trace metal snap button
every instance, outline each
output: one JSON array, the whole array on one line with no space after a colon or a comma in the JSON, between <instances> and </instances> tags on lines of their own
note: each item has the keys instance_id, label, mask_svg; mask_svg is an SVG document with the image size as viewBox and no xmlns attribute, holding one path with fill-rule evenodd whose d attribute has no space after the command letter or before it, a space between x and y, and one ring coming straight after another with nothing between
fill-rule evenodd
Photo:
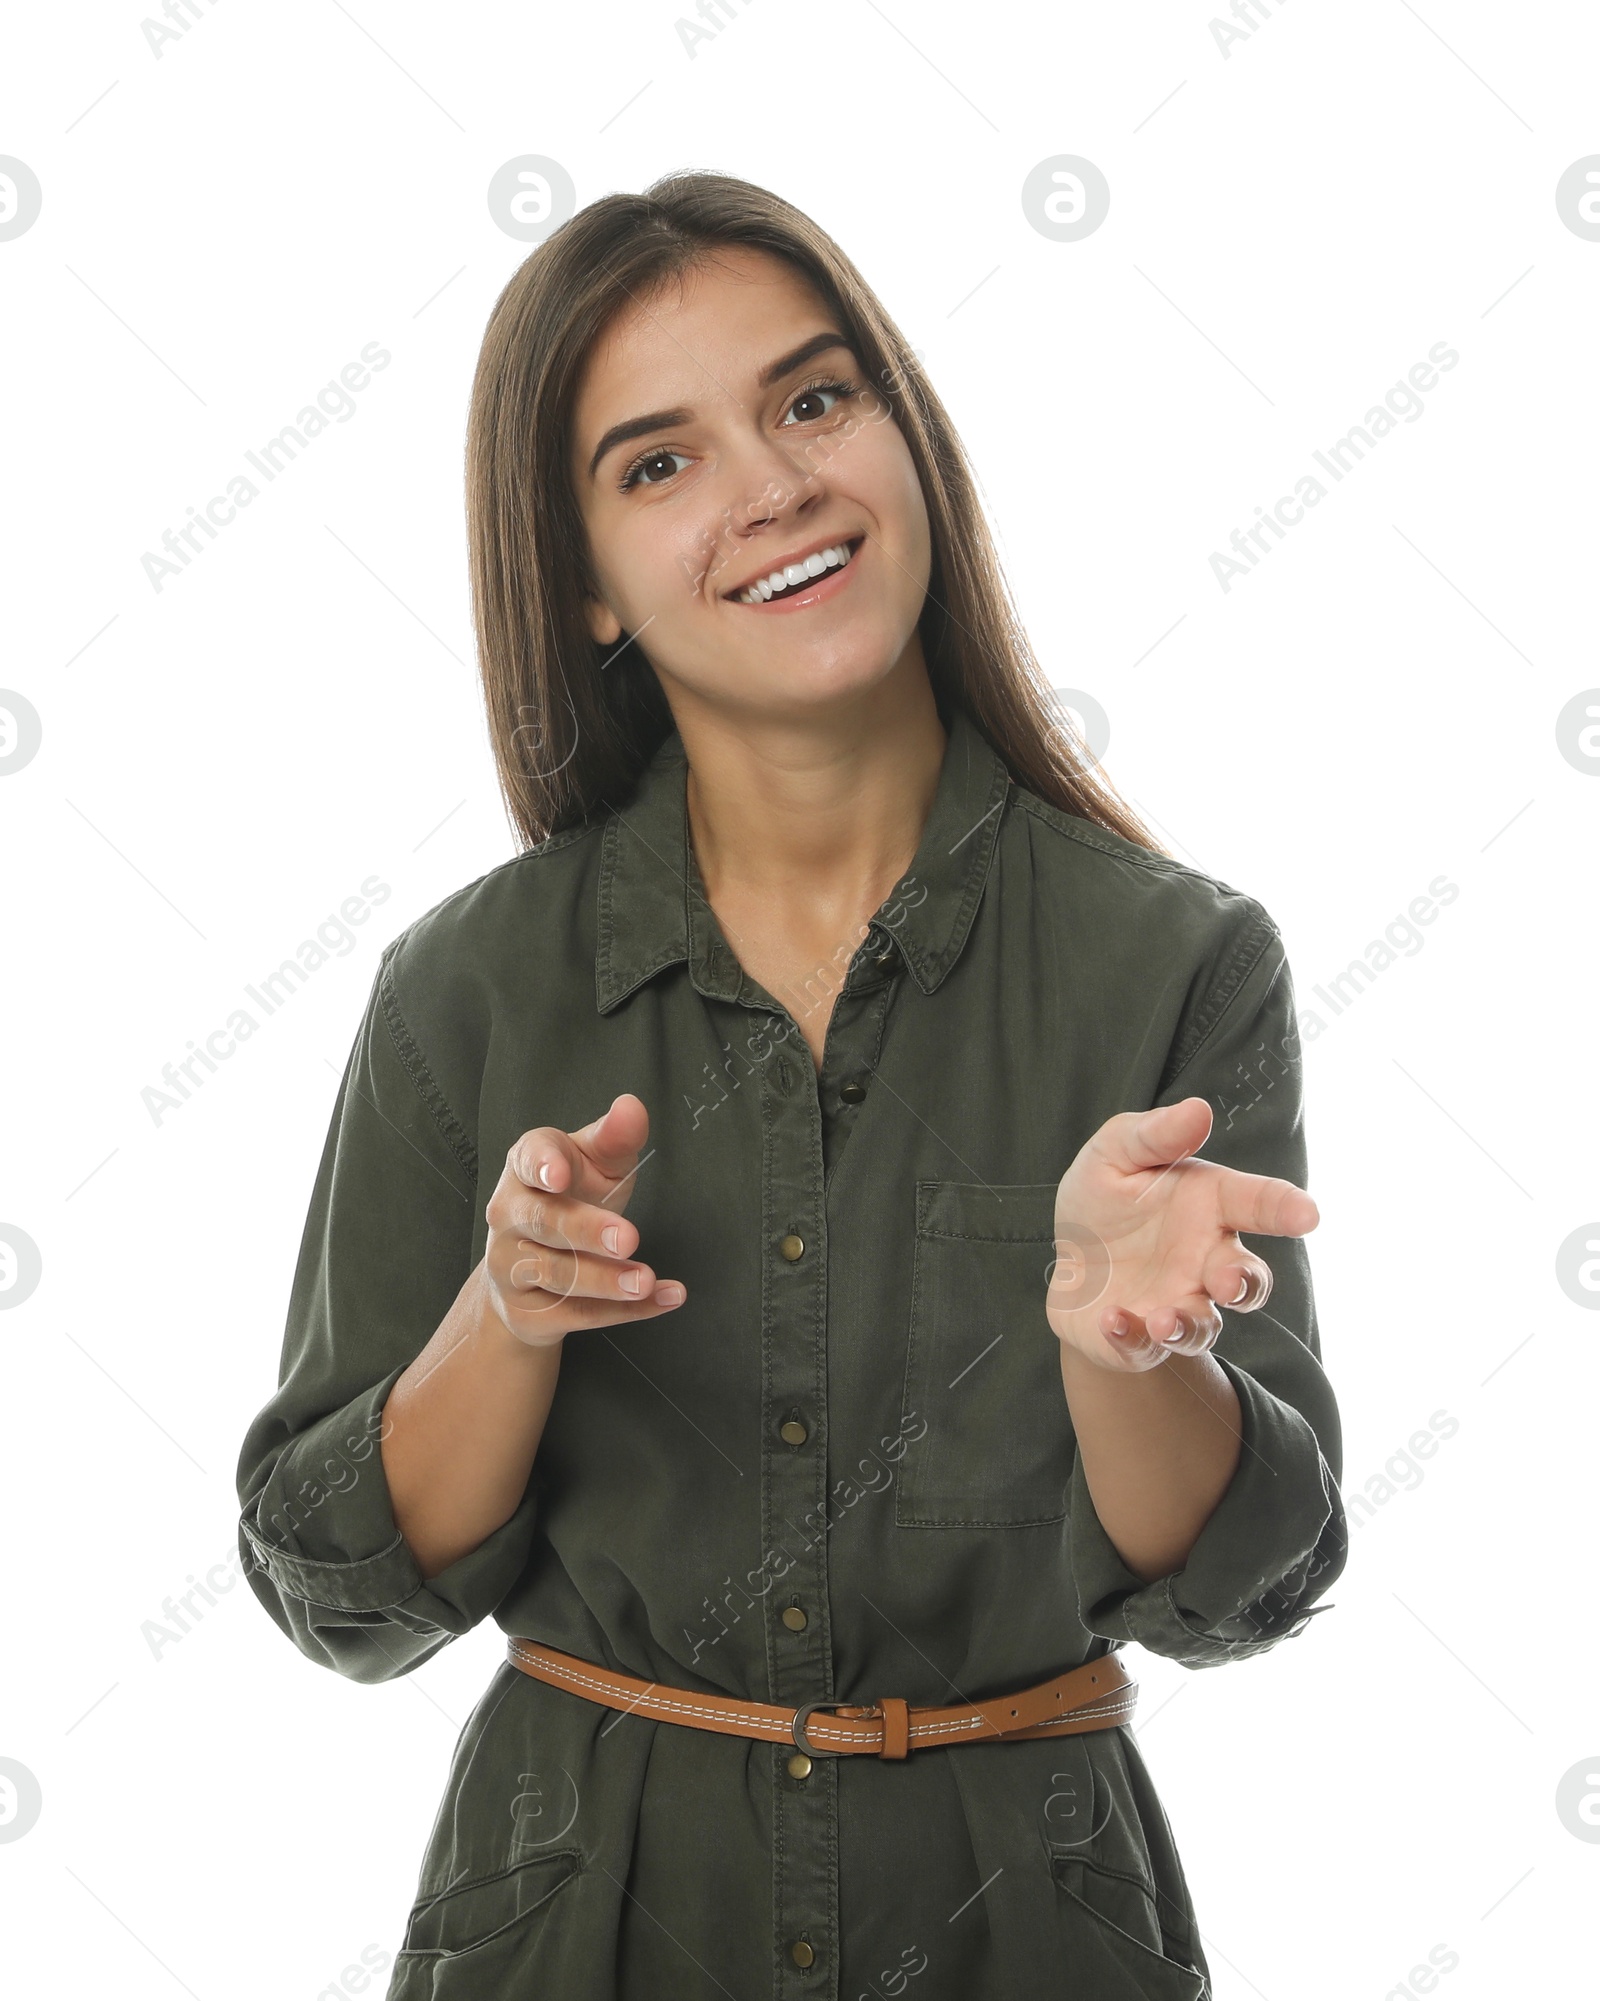
<instances>
[{"instance_id":1,"label":"metal snap button","mask_svg":"<svg viewBox=\"0 0 1600 2001\"><path fill-rule=\"evenodd\" d=\"M791 1262L798 1260L803 1254L805 1247L804 1241L798 1234L790 1233L781 1239L778 1247L781 1254L785 1259Z\"/></svg>"}]
</instances>

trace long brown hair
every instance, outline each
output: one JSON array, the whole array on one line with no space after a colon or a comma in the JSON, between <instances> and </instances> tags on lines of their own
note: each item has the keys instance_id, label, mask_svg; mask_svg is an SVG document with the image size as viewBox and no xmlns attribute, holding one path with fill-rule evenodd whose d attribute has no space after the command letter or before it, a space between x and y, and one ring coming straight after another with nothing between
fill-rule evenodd
<instances>
[{"instance_id":1,"label":"long brown hair","mask_svg":"<svg viewBox=\"0 0 1600 2001\"><path fill-rule=\"evenodd\" d=\"M474 378L467 429L466 502L474 617L490 734L508 817L525 848L625 800L674 721L655 672L632 636L611 650L596 644L583 617L583 597L597 591L570 469L571 423L580 373L596 341L622 309L731 244L755 248L786 261L813 286L889 407L915 464L931 528L931 576L919 628L934 695L947 723L952 702L964 708L1022 786L1057 807L1164 855L1167 851L1117 793L1075 734L1069 734L1015 610L955 427L910 347L854 264L821 228L785 200L754 184L715 172L683 171L660 177L644 194L609 194L574 214L524 259L491 310Z\"/></svg>"}]
</instances>

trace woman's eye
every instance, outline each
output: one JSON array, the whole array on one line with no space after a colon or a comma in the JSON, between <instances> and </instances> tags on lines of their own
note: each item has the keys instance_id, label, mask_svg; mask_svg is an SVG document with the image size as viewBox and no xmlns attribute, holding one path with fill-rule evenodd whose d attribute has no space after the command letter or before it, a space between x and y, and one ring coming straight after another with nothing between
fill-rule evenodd
<instances>
[{"instance_id":1,"label":"woman's eye","mask_svg":"<svg viewBox=\"0 0 1600 2001\"><path fill-rule=\"evenodd\" d=\"M812 385L798 394L789 407L790 414L802 423L817 420L831 414L833 403L853 393L855 385L840 380ZM634 461L623 474L619 483L624 493L639 484L664 484L673 476L675 469L671 462L686 457L667 448L653 448ZM656 469L665 467L659 477Z\"/></svg>"},{"instance_id":2,"label":"woman's eye","mask_svg":"<svg viewBox=\"0 0 1600 2001\"><path fill-rule=\"evenodd\" d=\"M846 393L843 384L818 384L800 393L790 407L791 412L801 412L798 422L814 421L817 417L829 414L828 408L816 409L805 413L801 406L818 403L824 398L838 398Z\"/></svg>"},{"instance_id":3,"label":"woman's eye","mask_svg":"<svg viewBox=\"0 0 1600 2001\"><path fill-rule=\"evenodd\" d=\"M626 472L621 483L625 491L641 481L653 484L665 483L660 479L647 476L650 469L659 466L665 462L686 457L664 448L658 448L648 453L633 463ZM669 464L667 474L669 478L673 469Z\"/></svg>"}]
</instances>

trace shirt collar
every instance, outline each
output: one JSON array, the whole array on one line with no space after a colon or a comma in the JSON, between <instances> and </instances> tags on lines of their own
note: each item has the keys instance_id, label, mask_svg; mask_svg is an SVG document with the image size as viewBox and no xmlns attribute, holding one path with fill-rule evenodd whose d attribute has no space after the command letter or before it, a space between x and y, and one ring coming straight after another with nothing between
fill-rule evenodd
<instances>
[{"instance_id":1,"label":"shirt collar","mask_svg":"<svg viewBox=\"0 0 1600 2001\"><path fill-rule=\"evenodd\" d=\"M596 987L599 1012L605 1013L662 968L687 959L694 987L708 997L731 1000L757 995L726 943L707 898L689 837L686 798L687 764L680 733L674 728L652 756L628 805L611 809L605 820L599 876ZM1010 781L1005 764L964 710L954 704L935 797L912 865L874 916L877 927L900 951L923 992L933 993L964 947L988 874Z\"/></svg>"}]
</instances>

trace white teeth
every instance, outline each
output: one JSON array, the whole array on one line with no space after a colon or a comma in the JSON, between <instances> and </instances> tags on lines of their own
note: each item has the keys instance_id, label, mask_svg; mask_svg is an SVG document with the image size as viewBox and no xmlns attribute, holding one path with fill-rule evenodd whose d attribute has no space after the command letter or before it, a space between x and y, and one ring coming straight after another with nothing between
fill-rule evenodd
<instances>
[{"instance_id":1,"label":"white teeth","mask_svg":"<svg viewBox=\"0 0 1600 2001\"><path fill-rule=\"evenodd\" d=\"M842 543L814 553L799 562L787 565L758 580L739 595L739 601L749 604L763 603L775 595L822 574L828 569L843 566L851 560L849 546Z\"/></svg>"}]
</instances>

